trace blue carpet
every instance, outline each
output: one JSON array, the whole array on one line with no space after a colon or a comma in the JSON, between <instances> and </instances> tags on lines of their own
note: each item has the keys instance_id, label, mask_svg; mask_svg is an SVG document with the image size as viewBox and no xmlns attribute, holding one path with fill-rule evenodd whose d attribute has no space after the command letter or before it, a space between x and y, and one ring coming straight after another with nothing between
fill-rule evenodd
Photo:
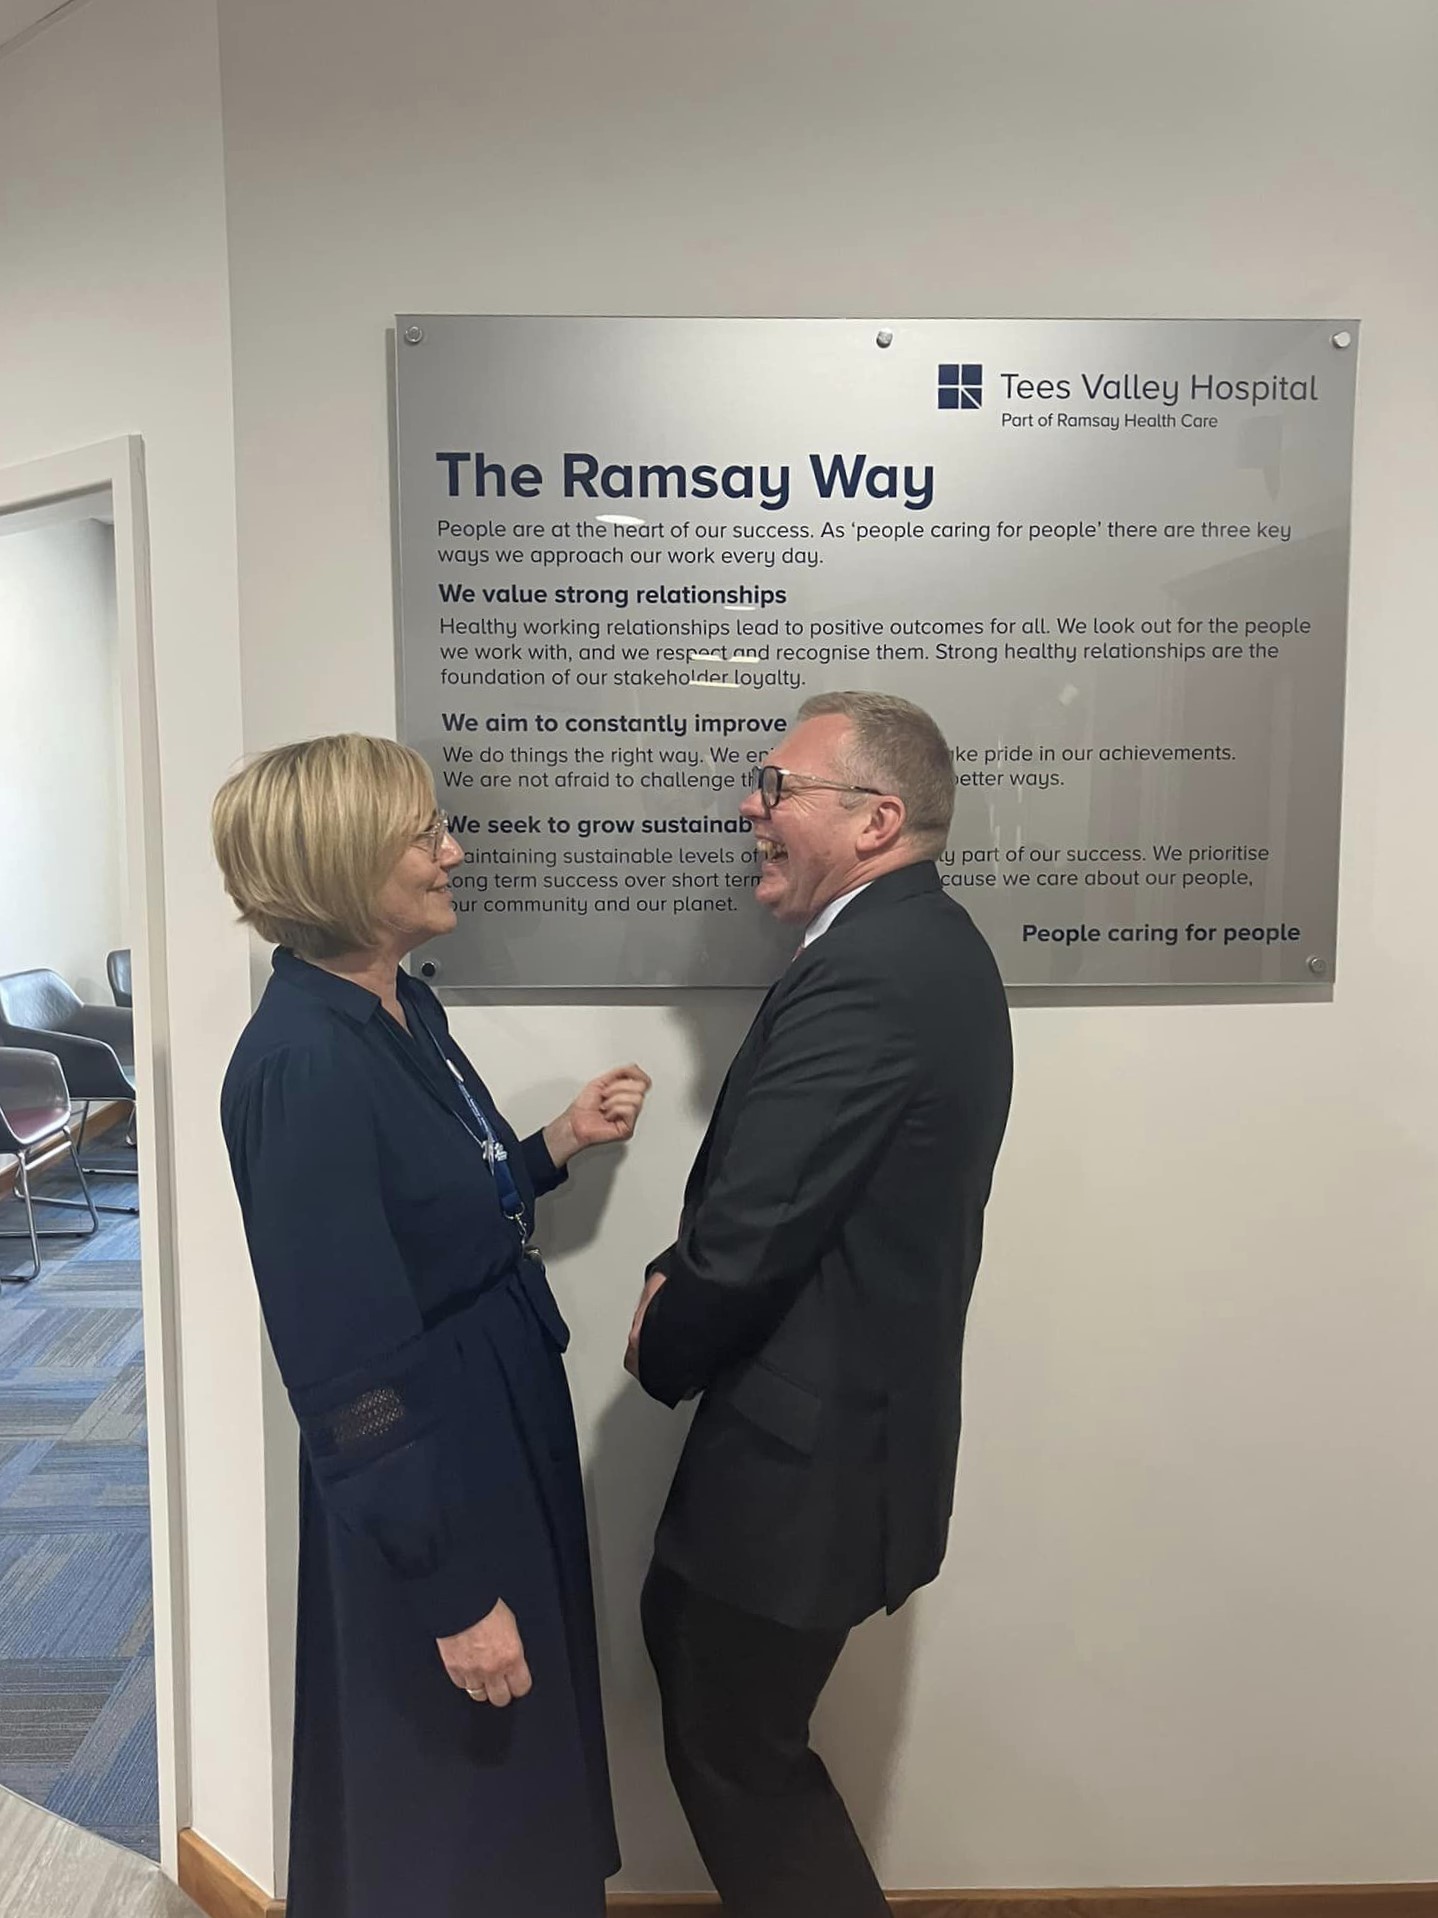
<instances>
[{"instance_id":1,"label":"blue carpet","mask_svg":"<svg viewBox=\"0 0 1438 1918\"><path fill-rule=\"evenodd\" d=\"M95 1238L43 1240L44 1269L30 1285L0 1284L0 1783L96 1833L156 1859L159 1854L149 1527L138 1227L133 1217L105 1215ZM105 1204L134 1203L134 1183L108 1177L94 1182L95 1198ZM25 1271L26 1241L0 1240L0 1274ZM74 1180L37 1180L36 1191L75 1196ZM0 1198L0 1222L9 1227L24 1221L17 1201ZM125 1157L96 1143L95 1157L123 1165ZM64 1216L41 1208L40 1224L58 1223Z\"/></svg>"}]
</instances>

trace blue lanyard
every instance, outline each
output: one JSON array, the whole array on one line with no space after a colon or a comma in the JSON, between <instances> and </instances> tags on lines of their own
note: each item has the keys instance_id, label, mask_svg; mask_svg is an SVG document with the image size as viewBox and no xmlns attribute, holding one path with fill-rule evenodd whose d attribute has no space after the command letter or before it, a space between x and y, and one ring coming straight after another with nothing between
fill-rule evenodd
<instances>
[{"instance_id":1,"label":"blue lanyard","mask_svg":"<svg viewBox=\"0 0 1438 1918\"><path fill-rule=\"evenodd\" d=\"M530 1226L522 1197L510 1166L507 1150L468 1087L459 1069L444 1051L428 1024L421 1017L419 1022L423 1027L441 1061L450 1073L480 1133L475 1134L458 1113L460 1121L480 1145L492 1175L504 1215L517 1229L523 1243L530 1238Z\"/></svg>"}]
</instances>

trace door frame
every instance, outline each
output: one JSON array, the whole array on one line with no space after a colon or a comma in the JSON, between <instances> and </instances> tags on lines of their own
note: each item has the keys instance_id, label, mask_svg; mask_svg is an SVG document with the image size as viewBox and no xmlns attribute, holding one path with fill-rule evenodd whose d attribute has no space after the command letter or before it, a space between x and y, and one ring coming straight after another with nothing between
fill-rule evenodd
<instances>
[{"instance_id":1,"label":"door frame","mask_svg":"<svg viewBox=\"0 0 1438 1918\"><path fill-rule=\"evenodd\" d=\"M177 1871L177 1833L191 1821L183 1535L183 1484L178 1350L174 1146L160 762L151 608L148 524L143 443L139 435L126 435L0 470L0 515L107 492L113 510L126 867L132 956L139 1175L143 1202L140 1215L142 1302L155 1655L155 1688L161 1863L171 1878Z\"/></svg>"}]
</instances>

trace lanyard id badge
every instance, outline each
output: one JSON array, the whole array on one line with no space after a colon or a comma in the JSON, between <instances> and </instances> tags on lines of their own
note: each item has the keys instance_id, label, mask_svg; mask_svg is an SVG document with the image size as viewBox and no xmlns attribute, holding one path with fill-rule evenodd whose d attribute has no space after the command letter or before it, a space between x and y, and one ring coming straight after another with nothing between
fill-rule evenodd
<instances>
[{"instance_id":1,"label":"lanyard id badge","mask_svg":"<svg viewBox=\"0 0 1438 1918\"><path fill-rule=\"evenodd\" d=\"M459 1112L455 1115L481 1148L494 1181L501 1208L506 1218L518 1232L522 1243L527 1244L531 1230L521 1195L510 1164L507 1150L467 1085L459 1069L447 1055L426 1023L421 1019L424 1029L443 1065L447 1068L474 1123L470 1125Z\"/></svg>"}]
</instances>

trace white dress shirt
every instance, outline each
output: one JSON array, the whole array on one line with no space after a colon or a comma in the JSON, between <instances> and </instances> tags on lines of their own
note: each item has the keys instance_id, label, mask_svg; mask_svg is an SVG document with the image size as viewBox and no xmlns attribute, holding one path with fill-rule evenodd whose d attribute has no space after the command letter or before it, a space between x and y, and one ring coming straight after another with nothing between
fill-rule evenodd
<instances>
[{"instance_id":1,"label":"white dress shirt","mask_svg":"<svg viewBox=\"0 0 1438 1918\"><path fill-rule=\"evenodd\" d=\"M800 950L805 949L826 932L844 909L866 889L871 882L864 883L829 902L812 920L804 935Z\"/></svg>"}]
</instances>

